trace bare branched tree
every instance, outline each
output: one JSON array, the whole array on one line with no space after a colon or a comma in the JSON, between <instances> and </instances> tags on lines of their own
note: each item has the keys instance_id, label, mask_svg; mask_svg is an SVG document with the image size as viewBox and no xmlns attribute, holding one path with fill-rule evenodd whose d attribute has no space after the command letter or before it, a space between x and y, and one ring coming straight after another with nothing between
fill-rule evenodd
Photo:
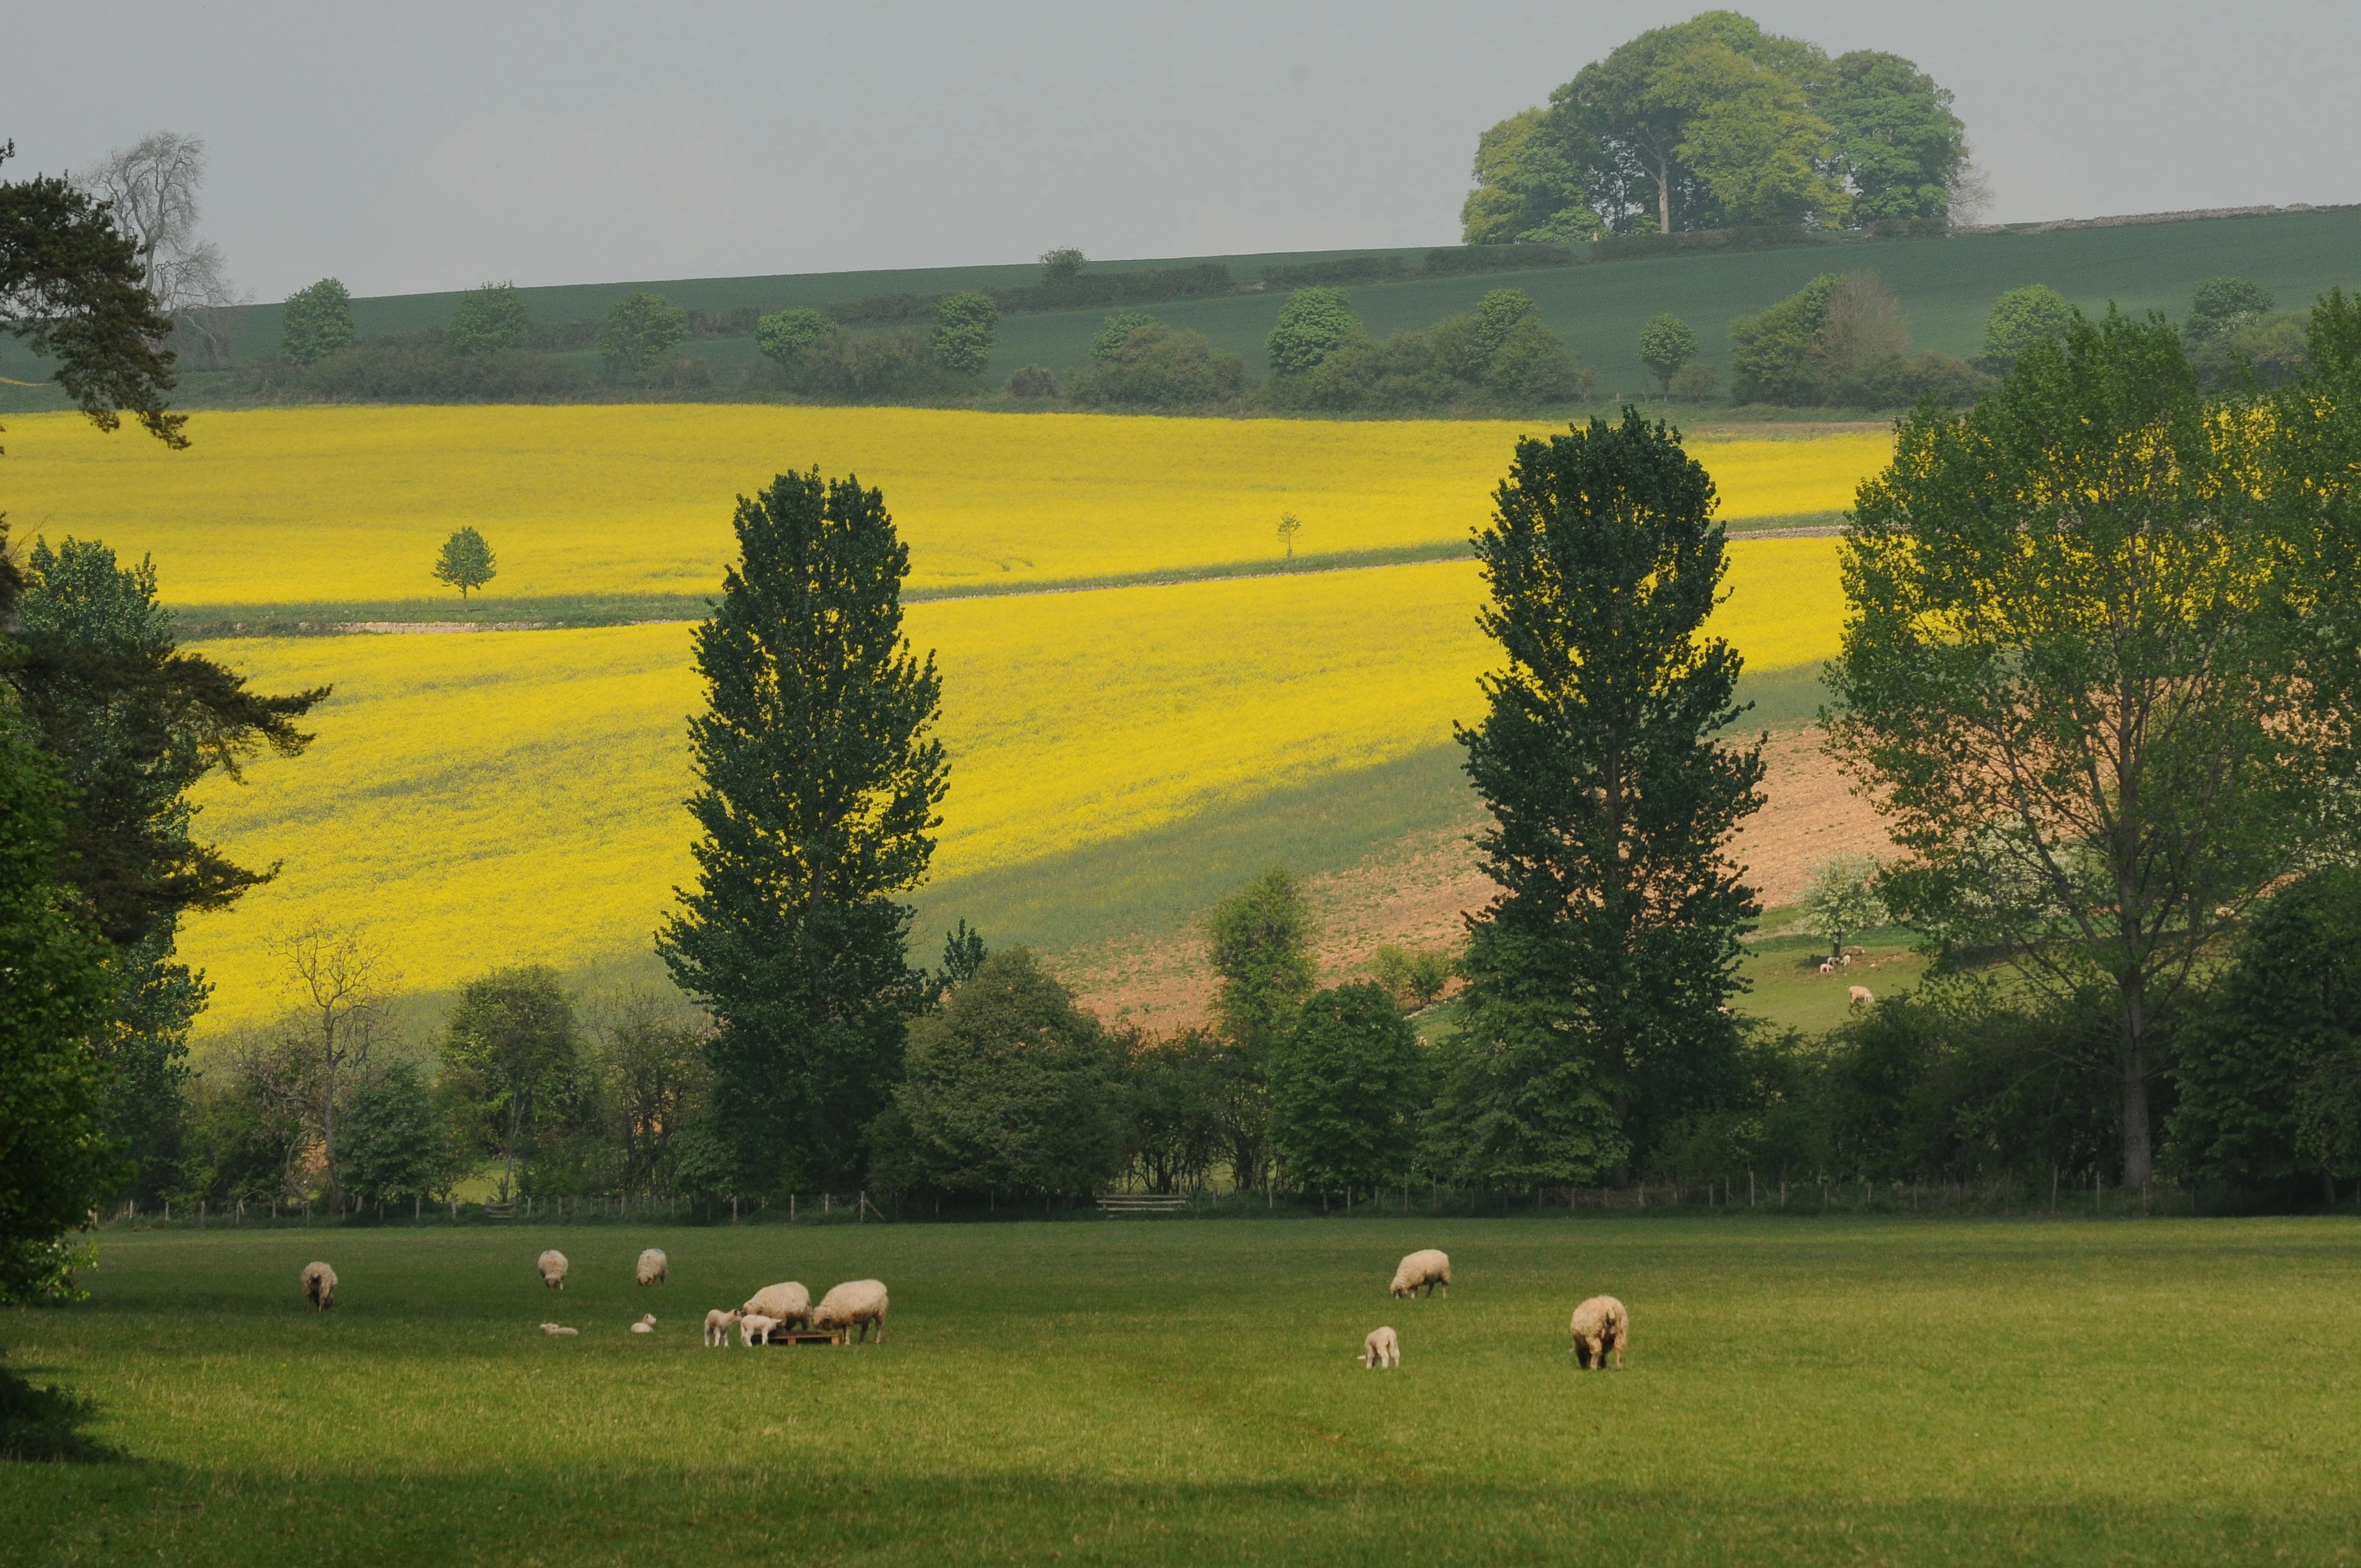
<instances>
[{"instance_id":1,"label":"bare branched tree","mask_svg":"<svg viewBox=\"0 0 2361 1568\"><path fill-rule=\"evenodd\" d=\"M144 285L174 323L192 356L215 365L227 359L228 332L223 311L238 302L219 247L199 235L199 194L207 164L202 137L159 130L129 147L114 149L75 182L108 205L117 228L136 244L144 270Z\"/></svg>"},{"instance_id":2,"label":"bare branched tree","mask_svg":"<svg viewBox=\"0 0 2361 1568\"><path fill-rule=\"evenodd\" d=\"M335 1111L340 1069L349 1064L357 1071L367 1071L368 1051L387 1025L383 1006L388 992L401 979L363 927L336 927L314 924L282 931L277 943L287 967L287 987L306 1021L304 1030L322 1073L322 1145L333 1191L335 1179Z\"/></svg>"}]
</instances>

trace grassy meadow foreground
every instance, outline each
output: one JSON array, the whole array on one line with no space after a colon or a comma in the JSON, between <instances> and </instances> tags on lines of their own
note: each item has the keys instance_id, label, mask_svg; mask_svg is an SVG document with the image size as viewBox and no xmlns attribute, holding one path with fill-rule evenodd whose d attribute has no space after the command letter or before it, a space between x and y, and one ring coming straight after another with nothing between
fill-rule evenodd
<instances>
[{"instance_id":1,"label":"grassy meadow foreground","mask_svg":"<svg viewBox=\"0 0 2361 1568\"><path fill-rule=\"evenodd\" d=\"M2361 1256L2351 1221L1955 1222L1730 1217L695 1228L657 1224L108 1234L87 1306L9 1314L10 1364L97 1397L97 1434L128 1462L0 1470L5 1560L28 1563L2015 1563L2349 1562L2360 1555ZM873 1349L705 1352L701 1314L786 1276L818 1286L873 1273L894 1291L887 1343ZM1598 1290L1621 1296L1634 1315L1628 1371L1578 1375L1565 1348L1569 1308ZM1396 1303L1384 1290L1395 1257L1429 1244L1454 1255L1453 1295ZM338 1267L341 1304L324 1317L302 1307L296 1275L315 1255ZM1403 1369L1381 1376L1350 1359L1378 1322L1401 1332ZM672 1282L653 1292L631 1284L631 1257L651 1242L671 1252ZM532 1258L553 1244L574 1260L566 1291L542 1288ZM546 1317L580 1328L573 1341L537 1332ZM624 1332L644 1310L661 1320L651 1337Z\"/></svg>"}]
</instances>

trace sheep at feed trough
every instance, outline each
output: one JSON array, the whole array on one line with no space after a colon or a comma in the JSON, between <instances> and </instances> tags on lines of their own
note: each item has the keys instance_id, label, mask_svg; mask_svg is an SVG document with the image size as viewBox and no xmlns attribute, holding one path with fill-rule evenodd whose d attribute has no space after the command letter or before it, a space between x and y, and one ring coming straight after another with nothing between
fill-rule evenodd
<instances>
[{"instance_id":1,"label":"sheep at feed trough","mask_svg":"<svg viewBox=\"0 0 2361 1568\"><path fill-rule=\"evenodd\" d=\"M1604 1369L1609 1353L1613 1354L1616 1370L1623 1369L1623 1350L1629 1337L1629 1316L1620 1300L1606 1295L1585 1299L1574 1311L1569 1324L1578 1365L1587 1369Z\"/></svg>"},{"instance_id":2,"label":"sheep at feed trough","mask_svg":"<svg viewBox=\"0 0 2361 1568\"><path fill-rule=\"evenodd\" d=\"M1381 1326L1366 1335L1364 1351L1359 1358L1365 1368L1398 1368L1400 1364L1400 1347L1396 1331L1389 1326Z\"/></svg>"},{"instance_id":3,"label":"sheep at feed trough","mask_svg":"<svg viewBox=\"0 0 2361 1568\"><path fill-rule=\"evenodd\" d=\"M742 1312L765 1316L783 1325L805 1326L809 1322L811 1312L810 1296L807 1288L799 1282L789 1281L765 1287L759 1290L740 1308Z\"/></svg>"},{"instance_id":4,"label":"sheep at feed trough","mask_svg":"<svg viewBox=\"0 0 2361 1568\"><path fill-rule=\"evenodd\" d=\"M1862 985L1855 984L1849 987L1849 1005L1857 1006L1873 1003L1875 999L1870 989Z\"/></svg>"},{"instance_id":5,"label":"sheep at feed trough","mask_svg":"<svg viewBox=\"0 0 2361 1568\"><path fill-rule=\"evenodd\" d=\"M834 1332L850 1331L848 1343L861 1343L873 1324L876 1343L882 1344L884 1322L888 1308L888 1293L882 1282L873 1279L840 1283L830 1289L809 1315L808 1324L813 1330Z\"/></svg>"},{"instance_id":6,"label":"sheep at feed trough","mask_svg":"<svg viewBox=\"0 0 2361 1568\"><path fill-rule=\"evenodd\" d=\"M1390 1293L1397 1299L1413 1295L1422 1285L1431 1298L1438 1285L1447 1296L1451 1277L1451 1266L1448 1255L1440 1250L1426 1249L1405 1255L1399 1265L1390 1286Z\"/></svg>"},{"instance_id":7,"label":"sheep at feed trough","mask_svg":"<svg viewBox=\"0 0 2361 1568\"><path fill-rule=\"evenodd\" d=\"M741 1317L739 1323L741 1346L750 1347L756 1344L767 1343L768 1334L779 1325L774 1320L757 1314L746 1314Z\"/></svg>"},{"instance_id":8,"label":"sheep at feed trough","mask_svg":"<svg viewBox=\"0 0 2361 1568\"><path fill-rule=\"evenodd\" d=\"M664 1252L656 1248L648 1248L640 1255L636 1266L636 1280L641 1287L662 1286L668 1277L668 1261Z\"/></svg>"},{"instance_id":9,"label":"sheep at feed trough","mask_svg":"<svg viewBox=\"0 0 2361 1568\"><path fill-rule=\"evenodd\" d=\"M324 1261L314 1261L305 1266L302 1274L302 1288L305 1299L314 1310L324 1310L334 1307L337 1277L333 1268Z\"/></svg>"},{"instance_id":10,"label":"sheep at feed trough","mask_svg":"<svg viewBox=\"0 0 2361 1568\"><path fill-rule=\"evenodd\" d=\"M555 1289L563 1289L570 1264L565 1255L554 1248L544 1252L537 1260L537 1267L546 1288Z\"/></svg>"},{"instance_id":11,"label":"sheep at feed trough","mask_svg":"<svg viewBox=\"0 0 2361 1568\"><path fill-rule=\"evenodd\" d=\"M630 1332L636 1333L651 1333L653 1330L655 1320L653 1314L644 1314L642 1319L630 1325Z\"/></svg>"},{"instance_id":12,"label":"sheep at feed trough","mask_svg":"<svg viewBox=\"0 0 2361 1568\"><path fill-rule=\"evenodd\" d=\"M578 1330L554 1322L544 1321L540 1326L544 1334L554 1337L570 1337L578 1335Z\"/></svg>"},{"instance_id":13,"label":"sheep at feed trough","mask_svg":"<svg viewBox=\"0 0 2361 1568\"><path fill-rule=\"evenodd\" d=\"M743 1314L734 1310L708 1310L706 1320L704 1343L707 1347L726 1347L731 1329L739 1322Z\"/></svg>"}]
</instances>

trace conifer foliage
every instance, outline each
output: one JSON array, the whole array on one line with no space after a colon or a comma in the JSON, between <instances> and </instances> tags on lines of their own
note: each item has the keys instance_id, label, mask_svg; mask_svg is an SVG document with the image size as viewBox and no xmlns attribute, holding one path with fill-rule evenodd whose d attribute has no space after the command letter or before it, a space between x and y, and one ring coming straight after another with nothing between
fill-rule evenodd
<instances>
[{"instance_id":1,"label":"conifer foliage","mask_svg":"<svg viewBox=\"0 0 2361 1568\"><path fill-rule=\"evenodd\" d=\"M709 707L690 727L701 787L688 804L703 832L695 849L700 877L658 939L675 979L714 1014L715 1113L750 1191L853 1180L863 1167L862 1128L879 1113L898 1073L906 1018L922 1001L923 979L906 959L911 910L894 900L924 876L949 773L941 744L933 737L941 690L931 655L916 657L903 633L899 589L909 565L881 492L812 472L783 475L736 510L741 561L725 575L723 597L694 641Z\"/></svg>"},{"instance_id":2,"label":"conifer foliage","mask_svg":"<svg viewBox=\"0 0 2361 1568\"><path fill-rule=\"evenodd\" d=\"M1727 642L1702 635L1726 568L1711 481L1670 429L1628 411L1620 426L1597 420L1546 440L1524 439L1475 545L1492 595L1481 620L1508 660L1485 684L1489 711L1477 728L1460 731L1471 778L1494 819L1478 846L1500 894L1469 926L1467 1027L1445 1061L1436 1134L1461 1178L1504 1184L1587 1182L1623 1164L1679 1117L1717 1099L1736 1057L1734 1024L1722 1006L1736 989L1737 935L1759 909L1727 853L1733 831L1760 804L1760 748L1736 749L1714 739L1739 716L1731 699L1741 662Z\"/></svg>"}]
</instances>

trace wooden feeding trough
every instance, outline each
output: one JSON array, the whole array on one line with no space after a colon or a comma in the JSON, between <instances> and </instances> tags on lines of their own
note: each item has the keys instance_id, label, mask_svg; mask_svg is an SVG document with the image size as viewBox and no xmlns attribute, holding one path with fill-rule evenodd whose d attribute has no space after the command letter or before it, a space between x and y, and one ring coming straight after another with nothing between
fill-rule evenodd
<instances>
[{"instance_id":1,"label":"wooden feeding trough","mask_svg":"<svg viewBox=\"0 0 2361 1568\"><path fill-rule=\"evenodd\" d=\"M781 1328L770 1331L763 1343L772 1345L844 1344L845 1338L842 1331L796 1330Z\"/></svg>"}]
</instances>

